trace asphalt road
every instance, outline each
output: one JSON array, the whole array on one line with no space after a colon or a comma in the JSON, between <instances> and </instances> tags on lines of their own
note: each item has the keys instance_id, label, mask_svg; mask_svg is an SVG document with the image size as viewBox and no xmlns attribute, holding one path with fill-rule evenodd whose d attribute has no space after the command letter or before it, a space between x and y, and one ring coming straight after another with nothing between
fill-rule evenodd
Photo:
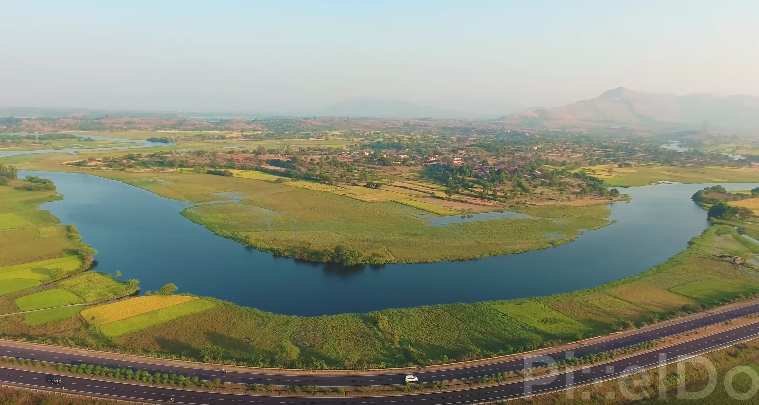
<instances>
[{"instance_id":1,"label":"asphalt road","mask_svg":"<svg viewBox=\"0 0 759 405\"><path fill-rule=\"evenodd\" d=\"M692 356L759 336L759 324L751 324L713 335L703 337L648 353L643 353L627 358L566 373L523 382L517 382L489 387L439 393L378 397L272 397L189 391L168 388L134 385L125 383L100 381L79 377L63 376L63 386L66 392L84 395L113 396L137 401L152 402L167 402L173 396L176 403L191 404L310 404L314 405L329 404L424 404L429 405L463 403L475 403L499 400L564 389L571 386L597 382L661 364L661 358L671 361ZM32 371L0 368L0 382L24 385L31 388L61 389L46 382L46 374Z\"/></svg>"},{"instance_id":2,"label":"asphalt road","mask_svg":"<svg viewBox=\"0 0 759 405\"><path fill-rule=\"evenodd\" d=\"M405 374L341 374L334 375L319 373L287 374L239 371L229 370L225 375L218 369L197 367L191 364L183 365L162 364L160 359L144 359L134 358L130 360L113 357L106 353L73 354L64 350L57 350L53 347L42 347L7 341L0 341L0 355L51 362L75 364L85 363L114 368L130 368L134 370L145 370L152 374L156 372L182 375L210 380L217 378L227 382L254 384L295 385L316 385L324 387L385 385L404 383ZM594 343L590 343L575 349L571 354L563 351L551 352L544 354L558 360L563 359L570 355L576 358L591 354L604 352L681 333L759 312L759 302L753 302L740 306L691 319L662 322L657 328L621 333ZM443 381L489 375L505 372L524 370L526 367L524 359L510 359L490 362L486 364L453 366L448 369L434 369L414 372L421 382ZM527 363L527 368L533 366Z\"/></svg>"}]
</instances>

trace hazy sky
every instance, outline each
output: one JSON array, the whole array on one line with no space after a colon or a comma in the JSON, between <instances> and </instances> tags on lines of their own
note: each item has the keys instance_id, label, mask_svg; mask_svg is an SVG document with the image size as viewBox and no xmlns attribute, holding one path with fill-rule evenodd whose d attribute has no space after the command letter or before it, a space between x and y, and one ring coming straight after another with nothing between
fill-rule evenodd
<instances>
[{"instance_id":1,"label":"hazy sky","mask_svg":"<svg viewBox=\"0 0 759 405\"><path fill-rule=\"evenodd\" d=\"M310 1L137 1L68 1L0 0L0 105L144 109L277 111L285 113L320 108L336 101L359 97L400 100L461 110L491 112L510 105L551 106L594 97L608 89L623 86L644 90L682 94L694 92L759 94L759 0L681 1L586 1L582 0L464 1L420 0Z\"/></svg>"}]
</instances>

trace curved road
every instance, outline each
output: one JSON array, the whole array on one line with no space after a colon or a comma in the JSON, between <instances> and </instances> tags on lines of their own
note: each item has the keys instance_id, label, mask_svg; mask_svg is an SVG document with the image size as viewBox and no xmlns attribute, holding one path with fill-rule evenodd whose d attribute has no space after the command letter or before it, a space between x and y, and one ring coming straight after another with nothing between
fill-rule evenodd
<instances>
[{"instance_id":1,"label":"curved road","mask_svg":"<svg viewBox=\"0 0 759 405\"><path fill-rule=\"evenodd\" d=\"M80 377L64 377L65 392L76 394L114 397L141 402L166 402L173 396L178 404L275 404L282 405L309 404L313 405L406 404L421 404L432 405L462 403L479 403L506 399L559 390L569 387L602 381L661 364L665 361L675 361L759 336L759 323L754 323L716 334L699 338L655 351L636 355L607 363L584 368L567 373L526 381L465 390L426 394L373 397L276 397L204 392L94 380ZM50 390L52 386L46 383L46 374L38 372L5 368L0 367L0 381L17 385Z\"/></svg>"},{"instance_id":2,"label":"curved road","mask_svg":"<svg viewBox=\"0 0 759 405\"><path fill-rule=\"evenodd\" d=\"M115 356L107 353L89 352L80 352L52 347L44 347L9 341L0 341L0 355L12 357L67 364L77 364L84 363L113 368L128 368L156 373L181 374L186 376L209 380L219 378L227 382L250 384L299 385L315 385L325 387L386 385L404 383L405 373L389 373L363 374L355 373L338 375L316 372L297 374L272 373L252 371L232 371L222 375L219 369L207 368L190 363L183 365L162 363L160 359ZM759 300L733 306L718 312L697 314L673 321L664 321L649 328L621 333L572 349L572 355L577 358L590 354L600 353L689 331L752 314L759 313ZM414 372L421 382L445 381L524 370L526 361L519 356L485 363L453 365L446 369L438 368ZM540 353L558 360L566 358L567 354L566 349Z\"/></svg>"}]
</instances>

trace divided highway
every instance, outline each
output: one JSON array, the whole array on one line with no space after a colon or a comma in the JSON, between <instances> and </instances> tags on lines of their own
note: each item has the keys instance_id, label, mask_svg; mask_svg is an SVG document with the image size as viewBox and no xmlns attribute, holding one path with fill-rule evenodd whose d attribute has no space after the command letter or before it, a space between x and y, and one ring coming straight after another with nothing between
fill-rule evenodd
<instances>
[{"instance_id":1,"label":"divided highway","mask_svg":"<svg viewBox=\"0 0 759 405\"><path fill-rule=\"evenodd\" d=\"M143 402L167 402L173 397L176 403L193 404L246 404L311 405L410 404L424 404L428 405L488 402L559 390L573 386L596 382L658 365L662 356L669 361L685 358L759 336L759 322L712 335L703 337L648 353L643 353L627 358L585 368L568 373L533 380L473 389L438 393L379 397L273 397L190 391L169 388L137 385L115 382L108 382L79 377L64 377L65 392L86 395L107 396ZM45 381L45 374L39 372L0 368L0 381L32 388L52 389Z\"/></svg>"},{"instance_id":2,"label":"divided highway","mask_svg":"<svg viewBox=\"0 0 759 405\"><path fill-rule=\"evenodd\" d=\"M108 353L88 352L32 345L20 342L0 341L0 355L12 357L69 364L85 363L114 368L129 368L148 371L152 374L156 372L182 375L204 379L213 379L218 378L228 382L251 384L300 385L316 385L324 387L385 385L404 383L405 373L389 373L361 374L357 373L335 374L320 372L293 374L229 370L226 374L222 374L219 369L207 368L190 363L180 365L156 359L112 355ZM752 314L759 313L759 301L753 301L728 308L718 312L700 314L673 321L662 322L654 327L621 333L571 349L575 358L590 354L599 353L682 333ZM431 382L467 378L521 370L525 369L525 359L511 358L483 363L454 365L445 369L438 368L414 372L421 382ZM550 352L540 353L558 360L564 359L566 354L564 349Z\"/></svg>"}]
</instances>

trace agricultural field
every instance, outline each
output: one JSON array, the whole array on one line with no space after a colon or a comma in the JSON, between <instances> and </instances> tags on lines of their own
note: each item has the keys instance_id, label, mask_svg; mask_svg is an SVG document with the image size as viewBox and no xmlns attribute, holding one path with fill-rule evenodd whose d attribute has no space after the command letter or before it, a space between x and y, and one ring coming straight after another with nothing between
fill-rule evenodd
<instances>
[{"instance_id":1,"label":"agricultural field","mask_svg":"<svg viewBox=\"0 0 759 405\"><path fill-rule=\"evenodd\" d=\"M79 257L73 256L66 256L61 258L41 261L12 266L0 267L0 280L11 279L22 279L42 281L47 281L59 278L74 270L80 269L83 263Z\"/></svg>"},{"instance_id":2,"label":"agricultural field","mask_svg":"<svg viewBox=\"0 0 759 405\"><path fill-rule=\"evenodd\" d=\"M2 279L2 282L0 282L0 296L8 294L14 292L38 286L40 283L39 281L31 279Z\"/></svg>"},{"instance_id":3,"label":"agricultural field","mask_svg":"<svg viewBox=\"0 0 759 405\"><path fill-rule=\"evenodd\" d=\"M28 295L16 299L16 304L21 311L28 311L46 308L50 308L74 304L82 302L82 299L78 296L71 292L63 289L52 289Z\"/></svg>"},{"instance_id":4,"label":"agricultural field","mask_svg":"<svg viewBox=\"0 0 759 405\"><path fill-rule=\"evenodd\" d=\"M99 327L100 331L106 336L111 337L116 337L146 329L166 322L210 309L217 305L216 301L209 299L196 299L144 313L131 317L104 324Z\"/></svg>"},{"instance_id":5,"label":"agricultural field","mask_svg":"<svg viewBox=\"0 0 759 405\"><path fill-rule=\"evenodd\" d=\"M32 312L24 314L24 320L27 325L32 326L36 326L48 324L53 324L70 319L77 315L83 308L79 306L72 307L66 307L56 308L40 311Z\"/></svg>"},{"instance_id":6,"label":"agricultural field","mask_svg":"<svg viewBox=\"0 0 759 405\"><path fill-rule=\"evenodd\" d=\"M190 296L174 295L169 296L161 295L152 295L150 296L143 296L89 308L82 311L82 316L89 324L96 325L103 325L169 307L196 299L198 298Z\"/></svg>"}]
</instances>

